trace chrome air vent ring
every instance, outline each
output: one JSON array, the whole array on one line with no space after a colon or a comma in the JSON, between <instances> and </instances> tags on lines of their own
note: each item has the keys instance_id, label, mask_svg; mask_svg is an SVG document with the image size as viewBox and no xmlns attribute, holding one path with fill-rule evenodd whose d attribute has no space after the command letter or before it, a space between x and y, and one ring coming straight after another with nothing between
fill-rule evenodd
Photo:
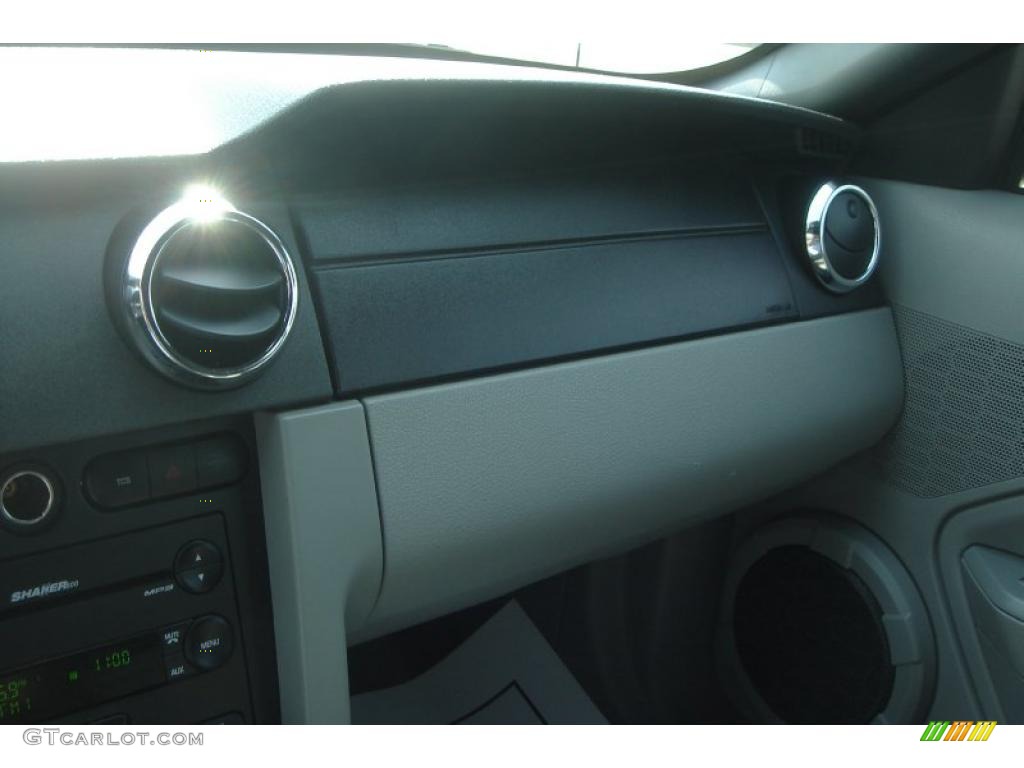
<instances>
[{"instance_id":1,"label":"chrome air vent ring","mask_svg":"<svg viewBox=\"0 0 1024 768\"><path fill-rule=\"evenodd\" d=\"M807 211L805 225L805 252L814 275L825 288L838 294L851 291L867 282L877 268L881 246L881 236L878 211L871 197L860 187L850 184L840 185L831 181L820 186L813 196Z\"/></svg>"},{"instance_id":2,"label":"chrome air vent ring","mask_svg":"<svg viewBox=\"0 0 1024 768\"><path fill-rule=\"evenodd\" d=\"M128 334L146 360L161 374L179 383L202 389L221 389L239 386L256 377L279 354L294 324L298 306L298 287L295 266L283 243L269 227L209 191L196 191L162 211L144 228L131 249L124 271L121 295Z\"/></svg>"}]
</instances>

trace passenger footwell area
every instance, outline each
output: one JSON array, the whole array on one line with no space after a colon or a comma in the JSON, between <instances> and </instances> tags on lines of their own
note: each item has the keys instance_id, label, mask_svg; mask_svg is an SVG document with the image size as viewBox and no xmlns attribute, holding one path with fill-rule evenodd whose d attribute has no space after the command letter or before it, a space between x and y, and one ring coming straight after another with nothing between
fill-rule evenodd
<instances>
[{"instance_id":1,"label":"passenger footwell area","mask_svg":"<svg viewBox=\"0 0 1024 768\"><path fill-rule=\"evenodd\" d=\"M404 684L355 696L351 703L352 723L359 724L605 724L606 720L518 604L512 600L443 660L423 674Z\"/></svg>"}]
</instances>

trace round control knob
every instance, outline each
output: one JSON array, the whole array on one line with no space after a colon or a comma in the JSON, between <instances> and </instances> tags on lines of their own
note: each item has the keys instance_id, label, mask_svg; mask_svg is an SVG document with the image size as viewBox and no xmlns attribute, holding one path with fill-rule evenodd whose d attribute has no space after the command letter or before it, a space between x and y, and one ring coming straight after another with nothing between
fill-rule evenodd
<instances>
[{"instance_id":1,"label":"round control knob","mask_svg":"<svg viewBox=\"0 0 1024 768\"><path fill-rule=\"evenodd\" d=\"M177 582L185 591L195 594L202 594L210 591L219 583L223 572L223 564L220 550L211 541L197 540L187 544L179 550L174 563L174 574Z\"/></svg>"},{"instance_id":2,"label":"round control knob","mask_svg":"<svg viewBox=\"0 0 1024 768\"><path fill-rule=\"evenodd\" d=\"M200 618L193 622L186 635L184 649L186 657L192 665L204 671L212 670L221 666L229 659L233 650L233 633L230 624L222 616L211 615Z\"/></svg>"},{"instance_id":3,"label":"round control knob","mask_svg":"<svg viewBox=\"0 0 1024 768\"><path fill-rule=\"evenodd\" d=\"M0 478L0 518L10 529L27 530L41 526L48 521L56 511L58 504L57 484L44 471L28 468L20 468L5 472Z\"/></svg>"},{"instance_id":4,"label":"round control knob","mask_svg":"<svg viewBox=\"0 0 1024 768\"><path fill-rule=\"evenodd\" d=\"M877 209L869 195L862 189L854 185L838 185L834 182L828 182L820 187L813 197L807 212L805 228L805 244L812 271L825 288L837 293L845 293L865 283L876 269L880 250L880 229Z\"/></svg>"}]
</instances>

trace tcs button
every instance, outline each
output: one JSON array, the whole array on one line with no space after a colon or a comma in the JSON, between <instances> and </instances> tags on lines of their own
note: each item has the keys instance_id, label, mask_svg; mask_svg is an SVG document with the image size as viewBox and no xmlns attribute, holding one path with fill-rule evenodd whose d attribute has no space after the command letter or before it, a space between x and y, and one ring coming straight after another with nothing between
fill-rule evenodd
<instances>
[{"instance_id":1,"label":"tcs button","mask_svg":"<svg viewBox=\"0 0 1024 768\"><path fill-rule=\"evenodd\" d=\"M112 508L127 506L147 501L151 494L146 460L144 455L131 452L104 455L92 461L85 470L84 487L89 498L101 507Z\"/></svg>"},{"instance_id":2,"label":"tcs button","mask_svg":"<svg viewBox=\"0 0 1024 768\"><path fill-rule=\"evenodd\" d=\"M198 619L192 624L186 636L185 655L191 664L204 671L212 670L224 664L230 657L233 650L233 633L230 625L222 616L210 615Z\"/></svg>"}]
</instances>

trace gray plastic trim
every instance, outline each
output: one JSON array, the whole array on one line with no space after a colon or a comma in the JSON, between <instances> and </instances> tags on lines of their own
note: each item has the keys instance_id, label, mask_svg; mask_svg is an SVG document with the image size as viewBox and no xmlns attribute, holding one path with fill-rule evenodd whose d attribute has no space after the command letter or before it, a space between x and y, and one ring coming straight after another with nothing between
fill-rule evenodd
<instances>
[{"instance_id":1,"label":"gray plastic trim","mask_svg":"<svg viewBox=\"0 0 1024 768\"><path fill-rule=\"evenodd\" d=\"M380 597L365 632L382 634L479 601L587 561L639 545L709 516L726 513L797 483L876 442L893 423L902 405L902 369L890 310L881 309L694 341L367 399L364 403L373 444L386 553L386 569Z\"/></svg>"},{"instance_id":2,"label":"gray plastic trim","mask_svg":"<svg viewBox=\"0 0 1024 768\"><path fill-rule=\"evenodd\" d=\"M371 458L362 405L350 402L280 414L258 414L256 419L278 666L282 723L347 723L350 719L346 641L347 631L358 628L369 613L379 590L383 565L381 534Z\"/></svg>"},{"instance_id":3,"label":"gray plastic trim","mask_svg":"<svg viewBox=\"0 0 1024 768\"><path fill-rule=\"evenodd\" d=\"M818 509L849 517L868 528L892 549L911 574L926 605L936 637L938 670L933 704L924 720L950 718L1008 721L993 681L997 673L986 668L984 642L975 631L963 574L961 554L974 543L1011 550L1024 557L1024 549L1013 542L1024 542L1024 495L993 502L992 498L1024 493L1024 479L1016 479L935 498L920 498L887 484L870 454L862 454L805 484L737 516L737 532L741 537L773 517L800 509Z\"/></svg>"},{"instance_id":4,"label":"gray plastic trim","mask_svg":"<svg viewBox=\"0 0 1024 768\"><path fill-rule=\"evenodd\" d=\"M948 610L962 649L968 671L985 719L1019 722L1024 718L1024 682L1018 672L1007 678L1014 669L1014 661L1021 662L1024 658L1010 659L1004 646L1006 640L996 628L1000 615L1013 622L1012 614L1004 612L1019 605L1019 601L996 586L997 576L1007 579L1007 574L994 572L992 561L983 570L980 555L995 554L1005 558L1004 563L1024 560L1024 496L1015 495L957 511L944 523L937 540L940 571L948 596ZM1005 624L1002 629L1012 631L1012 626ZM1022 490L1017 480L1017 494Z\"/></svg>"},{"instance_id":5,"label":"gray plastic trim","mask_svg":"<svg viewBox=\"0 0 1024 768\"><path fill-rule=\"evenodd\" d=\"M1024 196L1008 192L956 190L889 181L862 180L858 183L873 197L881 218L886 222L886 257L878 268L889 300L899 305L1017 343L1024 343L1024 324L1020 310L1020 287L1024 282Z\"/></svg>"},{"instance_id":6,"label":"gray plastic trim","mask_svg":"<svg viewBox=\"0 0 1024 768\"><path fill-rule=\"evenodd\" d=\"M993 606L1024 626L1024 557L1008 553L994 548L977 545L967 548L962 557L964 567ZM1024 661L1024 644L1020 645L1019 651ZM1020 669L1024 673L1024 662Z\"/></svg>"},{"instance_id":7,"label":"gray plastic trim","mask_svg":"<svg viewBox=\"0 0 1024 768\"><path fill-rule=\"evenodd\" d=\"M787 44L722 76L702 82L703 86L737 94L749 95L841 115L852 120L862 120L922 87L939 80L993 48L991 44L877 43L830 43ZM892 78L892 72L900 72L900 77Z\"/></svg>"},{"instance_id":8,"label":"gray plastic trim","mask_svg":"<svg viewBox=\"0 0 1024 768\"><path fill-rule=\"evenodd\" d=\"M975 546L968 549L963 558L965 570L964 578L966 590L975 626L989 670L993 673L993 682L999 690L999 682L1005 682L1005 675L995 675L995 670L1007 665L1016 684L1011 689L1018 688L1017 695L1010 698L1019 700L1024 691L1020 679L1024 672L1024 618L1019 614L1008 614L1000 603L1015 588L1020 589L1019 581L1015 584L998 584L986 565L979 563L980 558L970 556L988 548ZM1006 698L1000 689L1004 709L1016 721L1021 715L1021 709L1011 710L1006 704ZM1024 559L1018 558L1017 574L1024 573Z\"/></svg>"},{"instance_id":9,"label":"gray plastic trim","mask_svg":"<svg viewBox=\"0 0 1024 768\"><path fill-rule=\"evenodd\" d=\"M740 530L758 525L764 518L799 508L824 509L853 518L874 532L896 553L915 579L929 612L936 635L938 666L935 697L927 719L1024 720L1024 682L1010 698L1006 688L1017 681L1008 662L996 665L993 644L976 632L962 566L963 551L976 543L1024 556L1024 477L992 470L990 453L981 452L990 465L981 474L985 484L970 488L974 481L945 489L945 494L925 499L893 486L879 466L878 454L861 456L736 518ZM1024 283L1024 197L1007 192L955 190L873 179L861 179L856 182L871 194L886 225L886 255L878 270L884 287L893 303L946 322L934 326L934 341L955 345L954 361L939 369L950 383L960 376L970 383L966 390L973 400L933 423L935 439L918 443L924 450L949 451L960 424L997 424L984 386L1006 386L998 367L1014 364L1013 354L994 356L989 346L973 358L967 329L1024 345L1024 322L1019 307L1020 286ZM929 397L935 396L934 379L923 379ZM985 433L972 427L974 446ZM905 326L916 335L922 328ZM1006 453L994 459L1008 462Z\"/></svg>"}]
</instances>

